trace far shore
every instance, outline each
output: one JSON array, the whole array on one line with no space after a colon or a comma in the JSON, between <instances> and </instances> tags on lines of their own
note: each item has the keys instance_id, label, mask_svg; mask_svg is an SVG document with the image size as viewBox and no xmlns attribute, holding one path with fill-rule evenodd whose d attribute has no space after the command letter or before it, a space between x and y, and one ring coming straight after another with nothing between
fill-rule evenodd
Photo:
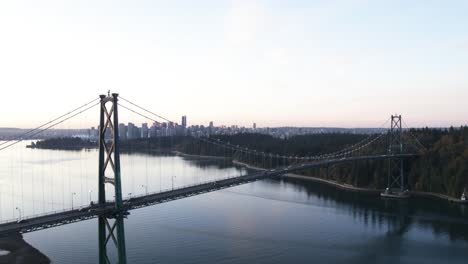
<instances>
[{"instance_id":1,"label":"far shore","mask_svg":"<svg viewBox=\"0 0 468 264\"><path fill-rule=\"evenodd\" d=\"M343 190L355 192L379 194L385 190L381 189L377 189L358 187L348 184L342 184L335 181L329 180L324 179L312 176L308 176L290 173L286 173L283 177L300 179L317 182L324 184L330 185ZM439 199L451 202L464 204L468 202L450 196L436 193L429 192L415 191L409 191L411 196L428 198L433 199ZM266 171L267 169L262 168L254 166L235 160L233 160L233 163L253 170Z\"/></svg>"},{"instance_id":2,"label":"far shore","mask_svg":"<svg viewBox=\"0 0 468 264\"><path fill-rule=\"evenodd\" d=\"M358 187L348 184L344 184L336 182L337 181L328 180L312 176L308 176L291 173L283 174L283 177L299 179L317 182L328 185L347 191L366 193L378 194L382 193L385 189L376 189L370 188ZM411 196L443 200L455 203L466 204L468 203L468 201L463 201L463 200L446 195L437 193L417 191L409 191ZM210 156L196 155L187 154L177 151L172 152L177 155L188 157L206 158L221 159L226 159L231 157ZM266 171L267 169L255 166L235 160L232 160L234 164L245 167L249 169L260 171Z\"/></svg>"}]
</instances>

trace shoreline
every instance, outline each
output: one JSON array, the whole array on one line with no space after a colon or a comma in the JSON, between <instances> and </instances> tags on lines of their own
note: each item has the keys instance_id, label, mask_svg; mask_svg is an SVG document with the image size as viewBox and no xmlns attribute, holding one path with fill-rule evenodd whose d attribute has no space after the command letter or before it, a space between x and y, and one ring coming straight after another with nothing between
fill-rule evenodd
<instances>
[{"instance_id":1,"label":"shoreline","mask_svg":"<svg viewBox=\"0 0 468 264\"><path fill-rule=\"evenodd\" d=\"M383 192L383 189L375 189L359 187L354 186L347 184L342 184L335 181L329 180L324 179L312 176L308 176L291 173L287 173L282 176L285 177L306 180L316 182L329 185L342 190L355 192L368 193L379 194ZM433 199L444 200L452 203L463 204L468 204L468 201L464 201L447 195L437 193L417 191L409 191L411 196ZM263 168L253 166L233 159L233 163L253 170L264 171L268 170Z\"/></svg>"},{"instance_id":2,"label":"shoreline","mask_svg":"<svg viewBox=\"0 0 468 264\"><path fill-rule=\"evenodd\" d=\"M337 182L320 178L312 176L308 176L291 173L283 174L283 178L284 177L307 180L321 183L333 186L337 188L349 191L359 192L376 193L380 193L384 190L356 187L351 185L345 184L341 184ZM246 167L250 169L261 171L266 171L266 169L249 165L245 163L240 162L234 159L233 163L242 166Z\"/></svg>"},{"instance_id":3,"label":"shoreline","mask_svg":"<svg viewBox=\"0 0 468 264\"><path fill-rule=\"evenodd\" d=\"M188 154L175 150L174 150L170 152L174 153L173 154L184 157L200 158L215 159L231 159L230 157L214 156L202 155L198 155Z\"/></svg>"},{"instance_id":4,"label":"shoreline","mask_svg":"<svg viewBox=\"0 0 468 264\"><path fill-rule=\"evenodd\" d=\"M16 263L20 264L25 263L51 263L50 259L43 253L24 240L23 235L19 233L11 233L11 234L0 236L0 249L8 254L0 255L0 263Z\"/></svg>"}]
</instances>

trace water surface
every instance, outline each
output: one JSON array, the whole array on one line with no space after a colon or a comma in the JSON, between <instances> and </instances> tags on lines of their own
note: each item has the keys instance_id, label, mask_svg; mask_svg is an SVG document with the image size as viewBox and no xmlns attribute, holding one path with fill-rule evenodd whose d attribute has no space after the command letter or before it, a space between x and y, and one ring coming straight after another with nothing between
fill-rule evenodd
<instances>
[{"instance_id":1,"label":"water surface","mask_svg":"<svg viewBox=\"0 0 468 264\"><path fill-rule=\"evenodd\" d=\"M126 246L129 263L331 263L466 263L468 256L468 208L440 201L412 199L408 201L389 201L372 194L362 194L346 192L308 181L282 178L257 182L131 211L130 216L125 221ZM19 146L11 150L10 156L0 152L0 210L3 220L18 217L18 211L11 206L20 206L24 215L30 215L87 204L96 199L97 175L97 151L68 151L32 150ZM248 173L245 169L235 166L228 160L190 159L174 156L160 156L141 154L126 154L121 157L124 196L129 196L178 187ZM96 263L98 258L97 235L97 219L30 233L24 235L26 241L47 256L55 263ZM109 254L114 256L116 252L111 250ZM108 198L113 196L110 189Z\"/></svg>"}]
</instances>

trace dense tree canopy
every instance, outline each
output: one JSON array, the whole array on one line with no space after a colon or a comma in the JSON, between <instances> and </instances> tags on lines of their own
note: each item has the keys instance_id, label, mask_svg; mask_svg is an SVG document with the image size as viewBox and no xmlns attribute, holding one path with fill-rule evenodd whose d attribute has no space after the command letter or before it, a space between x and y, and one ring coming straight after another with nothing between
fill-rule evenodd
<instances>
[{"instance_id":1,"label":"dense tree canopy","mask_svg":"<svg viewBox=\"0 0 468 264\"><path fill-rule=\"evenodd\" d=\"M459 197L468 183L468 127L440 129L413 129L404 132L404 137L409 138L412 144L405 147L412 152L419 152L419 157L404 159L404 172L406 176L406 184L409 189L421 191L429 191ZM329 134L320 134L296 136L288 139L281 139L259 134L239 134L231 136L219 136L215 137L225 142L269 153L275 153L296 156L304 156L322 154L336 151L366 138L366 135L331 133ZM388 161L359 161L329 166L302 172L302 174L324 178L356 186L382 189L386 187L388 171ZM176 147L181 151L193 154L208 155L221 155L230 156L234 154L222 148L213 148L212 145L187 138ZM284 162L273 159L269 162L261 159L246 155L237 157L250 164L258 166L271 167L287 164L288 160ZM368 154L385 152L387 143L385 139L374 143ZM417 148L416 137L425 148Z\"/></svg>"}]
</instances>

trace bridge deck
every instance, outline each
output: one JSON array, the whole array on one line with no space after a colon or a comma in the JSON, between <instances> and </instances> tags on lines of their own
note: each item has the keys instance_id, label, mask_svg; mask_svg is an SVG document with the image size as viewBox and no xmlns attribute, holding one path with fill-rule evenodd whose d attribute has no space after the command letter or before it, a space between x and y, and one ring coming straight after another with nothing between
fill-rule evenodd
<instances>
[{"instance_id":1,"label":"bridge deck","mask_svg":"<svg viewBox=\"0 0 468 264\"><path fill-rule=\"evenodd\" d=\"M195 195L213 191L268 178L282 175L288 173L304 170L329 164L333 164L361 160L373 160L416 156L413 154L401 154L399 155L383 155L355 157L336 159L317 161L304 164L288 166L252 174L205 183L164 192L150 194L138 197L134 197L124 200L124 210L129 210L179 199ZM19 222L15 221L0 224L0 234L15 232L19 232L24 233L44 229L94 218L103 215L107 215L111 216L114 211L114 204L110 202L103 205L96 205L73 210L65 211L27 219Z\"/></svg>"}]
</instances>

